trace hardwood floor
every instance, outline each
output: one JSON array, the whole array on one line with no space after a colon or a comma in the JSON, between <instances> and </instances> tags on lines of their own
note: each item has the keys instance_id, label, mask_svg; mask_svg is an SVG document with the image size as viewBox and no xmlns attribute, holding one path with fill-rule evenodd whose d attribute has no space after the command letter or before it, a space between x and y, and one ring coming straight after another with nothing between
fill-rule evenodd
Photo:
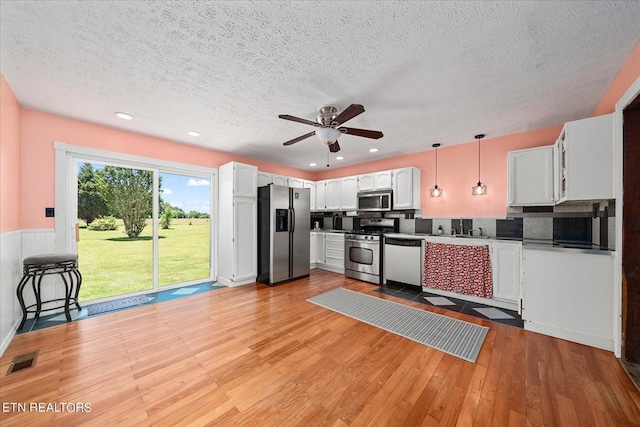
<instances>
[{"instance_id":1,"label":"hardwood floor","mask_svg":"<svg viewBox=\"0 0 640 427\"><path fill-rule=\"evenodd\" d=\"M375 293L376 286L314 269L310 277L271 288L258 284L223 289L101 316L16 336L0 361L0 399L3 404L0 420L2 427L17 425L143 425L290 426L295 425L374 426L463 425L625 426L640 425L640 394L612 353L448 311ZM490 327L475 365L304 301L309 297L340 286ZM13 356L40 349L36 366L4 377ZM67 412L64 403L75 403L91 412ZM55 404L42 412L30 411L30 403ZM27 404L24 412L10 408L11 404Z\"/></svg>"}]
</instances>

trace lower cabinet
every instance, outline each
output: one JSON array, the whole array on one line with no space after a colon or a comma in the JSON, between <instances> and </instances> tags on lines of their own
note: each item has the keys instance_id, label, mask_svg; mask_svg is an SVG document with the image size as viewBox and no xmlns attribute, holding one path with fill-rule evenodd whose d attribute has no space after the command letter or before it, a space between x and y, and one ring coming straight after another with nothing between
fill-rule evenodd
<instances>
[{"instance_id":1,"label":"lower cabinet","mask_svg":"<svg viewBox=\"0 0 640 427\"><path fill-rule=\"evenodd\" d=\"M521 243L513 243L491 242L491 256L493 287L493 298L511 302L518 303L521 295L521 271L522 249Z\"/></svg>"},{"instance_id":2,"label":"lower cabinet","mask_svg":"<svg viewBox=\"0 0 640 427\"><path fill-rule=\"evenodd\" d=\"M433 243L439 243L456 245L489 246L492 277L492 299L471 295L461 294L444 290L422 287L425 291L441 295L484 304L520 312L520 304L522 291L522 243L479 239L464 239L442 236L444 237L428 237L424 240Z\"/></svg>"},{"instance_id":3,"label":"lower cabinet","mask_svg":"<svg viewBox=\"0 0 640 427\"><path fill-rule=\"evenodd\" d=\"M326 269L340 273L344 273L344 251L345 241L343 233L325 233L325 260L324 264Z\"/></svg>"},{"instance_id":4,"label":"lower cabinet","mask_svg":"<svg viewBox=\"0 0 640 427\"><path fill-rule=\"evenodd\" d=\"M610 351L614 349L613 331L614 313L614 287L612 282L614 258L610 253L597 254L528 249L524 248L523 253L524 282L523 287L523 307L522 314L525 329Z\"/></svg>"},{"instance_id":5,"label":"lower cabinet","mask_svg":"<svg viewBox=\"0 0 640 427\"><path fill-rule=\"evenodd\" d=\"M311 268L318 268L342 274L344 273L344 233L339 233L311 232Z\"/></svg>"}]
</instances>

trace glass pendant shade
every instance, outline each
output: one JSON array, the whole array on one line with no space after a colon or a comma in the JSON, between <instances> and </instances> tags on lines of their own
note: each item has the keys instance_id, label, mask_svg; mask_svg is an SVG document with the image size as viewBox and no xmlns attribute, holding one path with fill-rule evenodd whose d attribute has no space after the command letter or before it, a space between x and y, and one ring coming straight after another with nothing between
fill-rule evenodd
<instances>
[{"instance_id":1,"label":"glass pendant shade","mask_svg":"<svg viewBox=\"0 0 640 427\"><path fill-rule=\"evenodd\" d=\"M441 145L438 143L432 145L435 149L435 185L430 190L430 197L442 197L443 192L442 188L438 187L437 182L437 148Z\"/></svg>"},{"instance_id":2,"label":"glass pendant shade","mask_svg":"<svg viewBox=\"0 0 640 427\"><path fill-rule=\"evenodd\" d=\"M472 187L472 195L476 196L480 196L487 195L487 186L481 182L480 175L480 140L486 136L483 134L479 134L474 137L478 140L478 184Z\"/></svg>"},{"instance_id":3,"label":"glass pendant shade","mask_svg":"<svg viewBox=\"0 0 640 427\"><path fill-rule=\"evenodd\" d=\"M341 132L336 129L329 127L323 127L316 129L315 133L322 142L326 144L330 144L334 142L338 139L341 134Z\"/></svg>"}]
</instances>

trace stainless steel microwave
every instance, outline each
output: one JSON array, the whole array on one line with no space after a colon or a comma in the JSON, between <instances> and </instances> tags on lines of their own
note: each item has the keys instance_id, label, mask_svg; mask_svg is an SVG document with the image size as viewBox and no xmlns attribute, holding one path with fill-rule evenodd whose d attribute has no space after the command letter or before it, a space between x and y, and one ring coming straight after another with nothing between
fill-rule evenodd
<instances>
[{"instance_id":1,"label":"stainless steel microwave","mask_svg":"<svg viewBox=\"0 0 640 427\"><path fill-rule=\"evenodd\" d=\"M383 191L378 191L358 192L358 199L357 210L365 212L368 211L391 211L392 207L392 190L387 190Z\"/></svg>"}]
</instances>

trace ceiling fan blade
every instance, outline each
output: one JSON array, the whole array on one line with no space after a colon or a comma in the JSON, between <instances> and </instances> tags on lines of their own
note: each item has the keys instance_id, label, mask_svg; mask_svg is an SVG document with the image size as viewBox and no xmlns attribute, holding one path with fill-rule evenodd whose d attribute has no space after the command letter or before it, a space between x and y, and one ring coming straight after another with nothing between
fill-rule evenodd
<instances>
[{"instance_id":1,"label":"ceiling fan blade","mask_svg":"<svg viewBox=\"0 0 640 427\"><path fill-rule=\"evenodd\" d=\"M340 147L338 143L338 141L332 142L334 143L329 144L329 149L331 153L335 153L339 151L340 151Z\"/></svg>"},{"instance_id":2,"label":"ceiling fan blade","mask_svg":"<svg viewBox=\"0 0 640 427\"><path fill-rule=\"evenodd\" d=\"M286 146L294 144L300 141L315 135L315 131L313 131L309 133L293 139L288 141L282 144Z\"/></svg>"},{"instance_id":3,"label":"ceiling fan blade","mask_svg":"<svg viewBox=\"0 0 640 427\"><path fill-rule=\"evenodd\" d=\"M354 128L344 127L337 128L343 133L351 135L357 136L374 139L378 139L383 137L383 133L379 131L370 130Z\"/></svg>"},{"instance_id":4,"label":"ceiling fan blade","mask_svg":"<svg viewBox=\"0 0 640 427\"><path fill-rule=\"evenodd\" d=\"M301 123L310 125L315 127L319 127L322 125L313 121L289 115L279 115L278 117L282 119L288 120Z\"/></svg>"},{"instance_id":5,"label":"ceiling fan blade","mask_svg":"<svg viewBox=\"0 0 640 427\"><path fill-rule=\"evenodd\" d=\"M365 110L363 106L359 104L352 104L343 111L332 121L332 125L335 124L336 126L342 124L351 119L364 112Z\"/></svg>"}]
</instances>

